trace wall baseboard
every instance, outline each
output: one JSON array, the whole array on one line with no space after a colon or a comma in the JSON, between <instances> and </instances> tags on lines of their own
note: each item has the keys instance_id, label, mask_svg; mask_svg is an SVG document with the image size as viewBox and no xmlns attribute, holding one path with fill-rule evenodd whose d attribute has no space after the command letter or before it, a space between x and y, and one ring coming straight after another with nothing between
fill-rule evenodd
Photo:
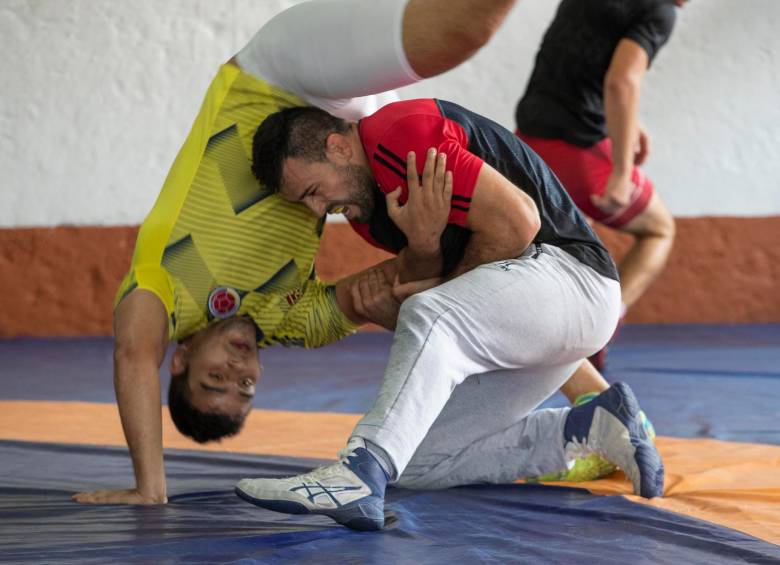
<instances>
[{"instance_id":1,"label":"wall baseboard","mask_svg":"<svg viewBox=\"0 0 780 565\"><path fill-rule=\"evenodd\" d=\"M48 228L0 229L0 337L110 335L112 331L111 312L114 293L129 264L138 227L57 227ZM637 323L737 323L780 322L780 216L753 218L709 217L678 219L675 246L664 273L629 313L627 321ZM327 224L317 263L318 275L325 280L334 280L383 260L389 255L366 244L345 224ZM619 261L631 241L629 237L601 228L598 232Z\"/></svg>"}]
</instances>

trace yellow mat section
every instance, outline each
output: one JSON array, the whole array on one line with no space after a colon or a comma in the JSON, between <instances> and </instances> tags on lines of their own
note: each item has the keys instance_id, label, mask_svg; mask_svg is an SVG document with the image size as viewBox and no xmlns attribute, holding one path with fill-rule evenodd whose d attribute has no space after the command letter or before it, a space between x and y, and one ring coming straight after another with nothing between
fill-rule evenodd
<instances>
[{"instance_id":1,"label":"yellow mat section","mask_svg":"<svg viewBox=\"0 0 780 565\"><path fill-rule=\"evenodd\" d=\"M659 437L657 443L666 465L665 498L649 500L631 495L631 486L620 471L602 480L583 483L552 483L585 488L599 495L623 495L633 501L704 520L740 531L771 543L780 544L780 447L712 440ZM359 416L354 414L320 413L255 410L250 414L241 435L214 444L200 445L178 434L164 408L164 444L168 448L247 453L308 458L332 459L344 445ZM119 446L125 445L116 405L70 402L0 401L0 439L21 441Z\"/></svg>"}]
</instances>

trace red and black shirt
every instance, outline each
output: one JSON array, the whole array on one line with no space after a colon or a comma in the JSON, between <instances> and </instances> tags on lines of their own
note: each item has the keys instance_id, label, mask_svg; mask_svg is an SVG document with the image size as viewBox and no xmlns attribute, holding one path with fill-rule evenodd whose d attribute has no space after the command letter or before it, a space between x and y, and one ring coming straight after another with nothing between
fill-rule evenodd
<instances>
[{"instance_id":1,"label":"red and black shirt","mask_svg":"<svg viewBox=\"0 0 780 565\"><path fill-rule=\"evenodd\" d=\"M450 102L432 99L417 99L390 104L359 122L359 134L380 192L377 196L373 215L366 224L351 222L354 229L371 244L397 254L407 244L405 236L389 217L384 195L402 186L401 204L405 203L408 195L406 179L406 156L411 150L417 154L418 175L422 173L427 150L432 146L447 155L447 169L453 172L453 194L448 224L441 239L445 275L460 262L471 233L465 226L477 178L483 163L489 164L535 201L541 217L541 228L534 242L556 245L606 277L618 280L617 270L609 254L549 168L531 149L510 132L496 123Z\"/></svg>"}]
</instances>

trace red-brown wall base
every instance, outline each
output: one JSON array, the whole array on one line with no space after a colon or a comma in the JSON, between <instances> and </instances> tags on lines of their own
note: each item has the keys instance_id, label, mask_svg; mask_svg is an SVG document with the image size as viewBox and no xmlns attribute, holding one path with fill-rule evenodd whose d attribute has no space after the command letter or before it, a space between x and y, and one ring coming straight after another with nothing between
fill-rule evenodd
<instances>
[{"instance_id":1,"label":"red-brown wall base","mask_svg":"<svg viewBox=\"0 0 780 565\"><path fill-rule=\"evenodd\" d=\"M106 335L111 334L111 312L114 293L129 264L137 231L136 227L57 227L59 228L0 229L0 337ZM642 323L723 323L780 322L780 216L759 218L686 218L677 220L677 239L666 270L629 314L628 321ZM345 224L327 224L317 261L318 275L325 280L333 280L387 258L387 254L367 245ZM598 231L618 261L630 243L627 236L603 229Z\"/></svg>"}]
</instances>

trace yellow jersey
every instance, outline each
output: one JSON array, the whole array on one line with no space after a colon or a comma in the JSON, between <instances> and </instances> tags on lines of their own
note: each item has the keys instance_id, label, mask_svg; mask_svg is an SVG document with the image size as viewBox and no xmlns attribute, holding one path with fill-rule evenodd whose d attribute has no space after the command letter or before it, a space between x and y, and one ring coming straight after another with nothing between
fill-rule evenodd
<instances>
[{"instance_id":1,"label":"yellow jersey","mask_svg":"<svg viewBox=\"0 0 780 565\"><path fill-rule=\"evenodd\" d=\"M118 289L115 306L134 289L150 290L162 301L169 316L169 338L180 340L202 329L215 320L237 315L250 315L258 328L258 346L276 343L316 347L338 340L356 329L336 305L335 288L316 279L314 261L324 223L301 204L287 202L260 185L251 172L252 140L257 127L267 116L286 107L307 105L303 100L242 71L238 66L227 64L222 66L211 84L197 118L170 171L156 203L140 228L130 270Z\"/></svg>"}]
</instances>

